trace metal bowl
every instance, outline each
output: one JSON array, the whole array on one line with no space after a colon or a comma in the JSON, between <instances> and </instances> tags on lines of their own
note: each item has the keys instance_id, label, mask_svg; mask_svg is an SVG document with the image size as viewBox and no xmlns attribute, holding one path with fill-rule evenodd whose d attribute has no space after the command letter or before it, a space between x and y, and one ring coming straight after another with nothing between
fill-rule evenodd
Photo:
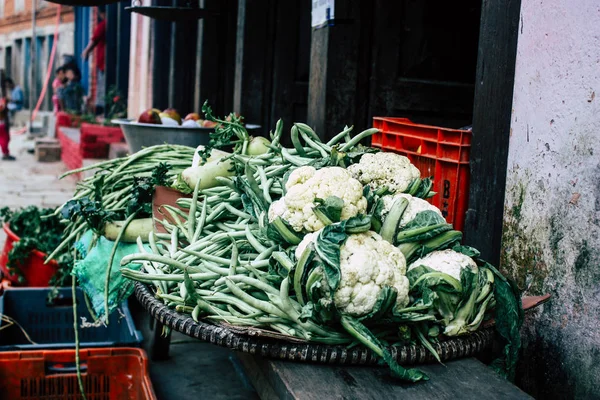
<instances>
[{"instance_id":1,"label":"metal bowl","mask_svg":"<svg viewBox=\"0 0 600 400\"><path fill-rule=\"evenodd\" d=\"M132 153L136 152L146 147L168 143L188 146L195 147L208 144L210 139L210 133L214 131L214 128L193 127L169 126L154 124L139 123L132 119L115 119L110 122L121 126L123 133ZM247 124L246 128L249 132L260 130L260 126Z\"/></svg>"}]
</instances>

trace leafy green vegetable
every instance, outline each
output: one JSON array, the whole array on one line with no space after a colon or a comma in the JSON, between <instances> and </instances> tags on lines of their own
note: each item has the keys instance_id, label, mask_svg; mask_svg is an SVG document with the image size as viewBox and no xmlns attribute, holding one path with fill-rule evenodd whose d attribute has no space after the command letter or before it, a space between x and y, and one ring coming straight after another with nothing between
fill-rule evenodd
<instances>
[{"instance_id":1,"label":"leafy green vegetable","mask_svg":"<svg viewBox=\"0 0 600 400\"><path fill-rule=\"evenodd\" d=\"M66 203L61 210L61 214L63 218L73 221L80 217L84 219L89 228L97 234L102 234L105 224L122 218L122 213L104 210L102 206L102 202L97 200L93 200L88 197L83 197L83 198L71 200Z\"/></svg>"},{"instance_id":2,"label":"leafy green vegetable","mask_svg":"<svg viewBox=\"0 0 600 400\"><path fill-rule=\"evenodd\" d=\"M202 107L202 111L205 115L205 119L217 123L214 131L210 135L210 142L207 148L217 148L230 147L233 143L232 138L235 136L237 142L234 147L234 152L244 154L249 141L250 137L244 125L242 117L231 112L228 117L223 120L214 116L212 108L208 104L207 100Z\"/></svg>"},{"instance_id":3,"label":"leafy green vegetable","mask_svg":"<svg viewBox=\"0 0 600 400\"><path fill-rule=\"evenodd\" d=\"M420 212L409 222L399 230L396 237L396 241L398 244L408 242L412 242L430 239L443 233L452 230L452 225L447 223L444 218L434 211L430 210Z\"/></svg>"},{"instance_id":4,"label":"leafy green vegetable","mask_svg":"<svg viewBox=\"0 0 600 400\"><path fill-rule=\"evenodd\" d=\"M380 341L377 337L372 334L370 330L357 320L351 317L345 315L341 317L341 323L345 330L364 345L382 358L391 370L394 377L405 381L415 382L430 379L422 371L415 369L406 369L399 365L395 359L384 345Z\"/></svg>"},{"instance_id":5,"label":"leafy green vegetable","mask_svg":"<svg viewBox=\"0 0 600 400\"><path fill-rule=\"evenodd\" d=\"M516 284L512 281L507 279L496 269L488 263L484 264L493 272L496 277L494 287L494 297L496 301L495 312L495 325L496 331L503 338L504 346L503 355L492 363L492 367L499 373L511 381L514 381L517 362L521 345L520 329L524 320L524 313L520 299L520 292Z\"/></svg>"},{"instance_id":6,"label":"leafy green vegetable","mask_svg":"<svg viewBox=\"0 0 600 400\"><path fill-rule=\"evenodd\" d=\"M19 267L28 261L32 250L38 250L45 253L49 253L60 243L64 229L59 217L54 215L54 209L41 209L34 206L30 206L23 209L13 211L6 207L0 209L0 218L4 223L8 223L15 234L20 237L19 241L15 242L12 249L8 255L7 267L11 273L17 275L20 281L24 284L24 278ZM70 254L66 254L58 259L59 269L49 284L67 285L70 279L69 273L72 266L72 258Z\"/></svg>"},{"instance_id":7,"label":"leafy green vegetable","mask_svg":"<svg viewBox=\"0 0 600 400\"><path fill-rule=\"evenodd\" d=\"M319 198L315 199L318 204L313 210L313 211L322 222L326 225L341 221L341 215L344 204L344 201L340 198L336 196L330 196L324 200ZM324 218L327 222L323 221Z\"/></svg>"}]
</instances>

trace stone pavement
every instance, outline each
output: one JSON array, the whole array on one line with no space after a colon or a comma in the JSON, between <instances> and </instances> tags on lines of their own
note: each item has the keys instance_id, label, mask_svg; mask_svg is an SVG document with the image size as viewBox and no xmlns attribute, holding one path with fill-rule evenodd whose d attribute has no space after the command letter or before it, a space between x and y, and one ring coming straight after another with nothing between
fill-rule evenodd
<instances>
[{"instance_id":1,"label":"stone pavement","mask_svg":"<svg viewBox=\"0 0 600 400\"><path fill-rule=\"evenodd\" d=\"M34 147L34 140L28 140L27 135L11 135L10 152L18 159L14 161L0 161L0 208L7 206L13 208L24 207L30 205L36 205L42 207L55 207L63 203L71 198L75 188L76 181L75 177L67 177L59 181L58 177L68 169L61 162L41 163L36 162L33 154L29 154L27 150ZM4 232L0 230L0 250L4 242Z\"/></svg>"}]
</instances>

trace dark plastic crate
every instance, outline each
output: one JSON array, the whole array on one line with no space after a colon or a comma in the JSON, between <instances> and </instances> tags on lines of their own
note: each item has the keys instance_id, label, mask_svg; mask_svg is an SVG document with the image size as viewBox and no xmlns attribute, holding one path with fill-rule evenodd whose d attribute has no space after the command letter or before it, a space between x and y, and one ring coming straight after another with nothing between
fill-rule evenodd
<instances>
[{"instance_id":1,"label":"dark plastic crate","mask_svg":"<svg viewBox=\"0 0 600 400\"><path fill-rule=\"evenodd\" d=\"M52 304L48 304L48 295L51 289L47 288L7 288L0 298L0 314L7 316L16 321L36 344L31 344L27 339L22 331L16 324L2 329L7 323L0 320L0 351L15 350L62 349L75 347L75 342L73 320L73 301L70 288L59 289L59 294ZM81 348L100 347L140 347L143 339L140 331L136 330L132 317L126 302L122 303L120 307L110 317L108 326L97 326L81 328L82 317L86 318L87 322L92 323L93 319L87 308L82 290L78 288L77 295L77 310L79 321L79 339Z\"/></svg>"}]
</instances>

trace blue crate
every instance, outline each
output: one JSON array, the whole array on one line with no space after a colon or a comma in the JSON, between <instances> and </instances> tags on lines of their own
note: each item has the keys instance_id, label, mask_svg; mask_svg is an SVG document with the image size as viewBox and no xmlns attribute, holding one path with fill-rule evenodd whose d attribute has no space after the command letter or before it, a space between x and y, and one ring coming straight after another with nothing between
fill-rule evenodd
<instances>
[{"instance_id":1,"label":"blue crate","mask_svg":"<svg viewBox=\"0 0 600 400\"><path fill-rule=\"evenodd\" d=\"M28 341L20 328L16 324L8 327L6 322L0 321L0 351L15 350L62 349L75 348L75 342L73 321L72 292L70 288L59 289L59 294L52 304L48 304L48 296L51 288L7 288L0 298L0 315L5 315L16 321L36 344L32 344ZM126 301L110 317L108 326L95 326L78 329L79 335L80 347L84 348L97 347L140 347L143 339L140 331L136 329ZM91 323L93 319L87 308L82 289L77 289L77 311L80 325L83 316Z\"/></svg>"}]
</instances>

